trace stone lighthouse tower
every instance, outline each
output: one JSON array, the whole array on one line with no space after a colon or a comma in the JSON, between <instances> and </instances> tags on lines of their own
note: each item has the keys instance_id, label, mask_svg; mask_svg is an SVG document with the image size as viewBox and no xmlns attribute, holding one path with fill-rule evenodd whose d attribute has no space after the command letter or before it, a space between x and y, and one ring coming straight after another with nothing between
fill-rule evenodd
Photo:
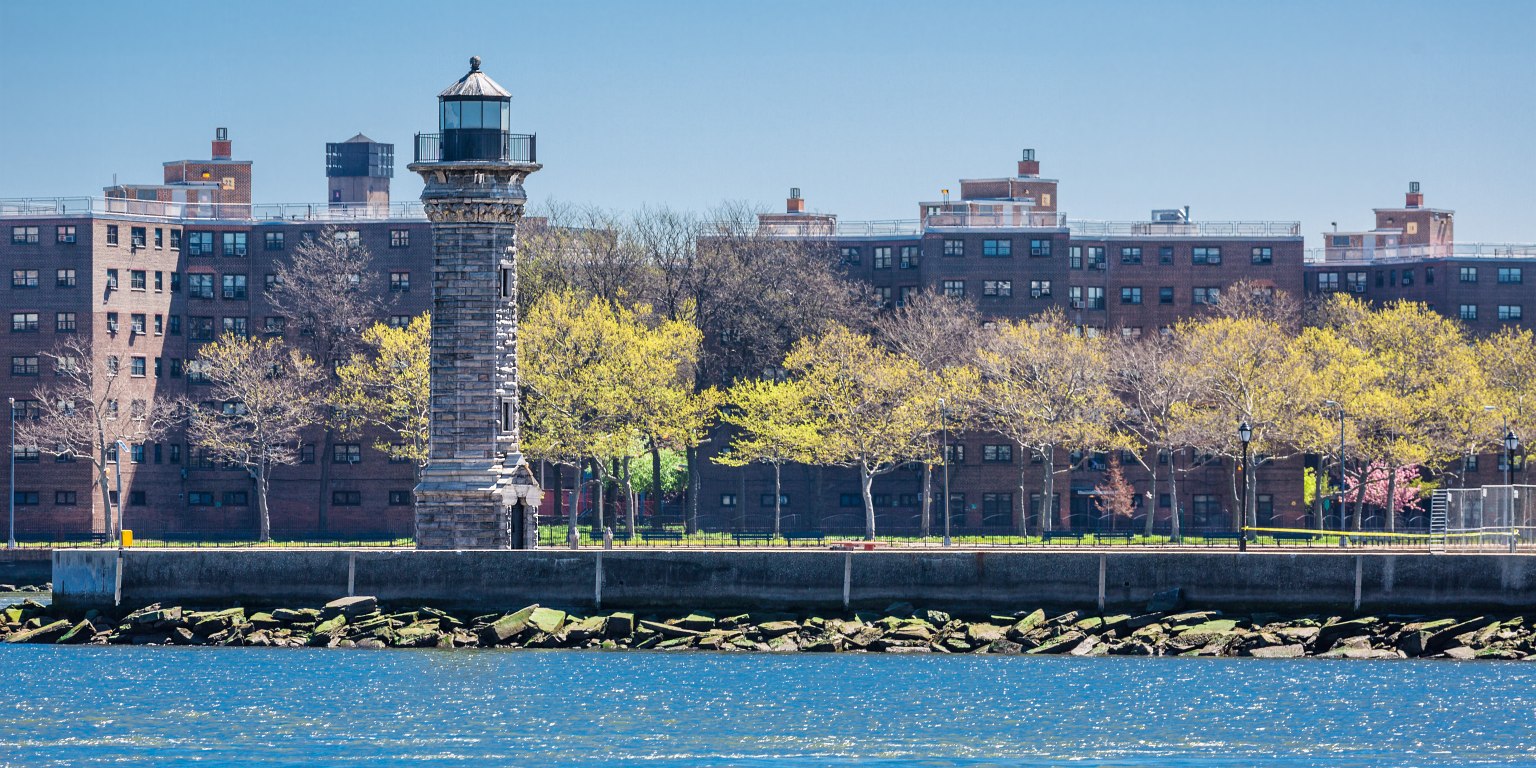
<instances>
[{"instance_id":1,"label":"stone lighthouse tower","mask_svg":"<svg viewBox=\"0 0 1536 768\"><path fill-rule=\"evenodd\" d=\"M537 170L535 136L509 133L511 95L480 70L480 58L472 57L468 74L439 94L439 133L416 135L415 160L408 168L425 178L422 200L432 228L435 255L431 351L431 422L428 463L415 490L417 547L424 549L523 549L537 544L536 512L542 493L519 450L516 291L516 254L518 227L526 202L522 181Z\"/></svg>"}]
</instances>

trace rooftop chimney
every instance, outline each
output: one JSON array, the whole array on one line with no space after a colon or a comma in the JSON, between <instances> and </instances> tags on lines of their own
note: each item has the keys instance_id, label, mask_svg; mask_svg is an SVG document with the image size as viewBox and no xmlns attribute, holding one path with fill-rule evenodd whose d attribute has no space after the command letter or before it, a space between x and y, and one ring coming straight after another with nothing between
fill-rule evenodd
<instances>
[{"instance_id":1,"label":"rooftop chimney","mask_svg":"<svg viewBox=\"0 0 1536 768\"><path fill-rule=\"evenodd\" d=\"M805 202L801 196L801 192L800 188L791 188L790 192L790 196L787 201L786 209L788 213L805 213Z\"/></svg>"},{"instance_id":2,"label":"rooftop chimney","mask_svg":"<svg viewBox=\"0 0 1536 768\"><path fill-rule=\"evenodd\" d=\"M216 137L212 143L211 156L213 160L228 160L232 159L232 143L228 137L228 129L225 127L220 127L216 129Z\"/></svg>"},{"instance_id":3,"label":"rooftop chimney","mask_svg":"<svg viewBox=\"0 0 1536 768\"><path fill-rule=\"evenodd\" d=\"M1040 171L1040 166L1038 161L1035 157L1035 149L1024 149L1022 152L1022 157L1018 164L1018 177L1022 178L1038 176Z\"/></svg>"},{"instance_id":4,"label":"rooftop chimney","mask_svg":"<svg viewBox=\"0 0 1536 768\"><path fill-rule=\"evenodd\" d=\"M1423 195L1420 191L1420 182L1414 181L1409 183L1409 189L1406 195L1406 208L1420 208L1423 204Z\"/></svg>"}]
</instances>

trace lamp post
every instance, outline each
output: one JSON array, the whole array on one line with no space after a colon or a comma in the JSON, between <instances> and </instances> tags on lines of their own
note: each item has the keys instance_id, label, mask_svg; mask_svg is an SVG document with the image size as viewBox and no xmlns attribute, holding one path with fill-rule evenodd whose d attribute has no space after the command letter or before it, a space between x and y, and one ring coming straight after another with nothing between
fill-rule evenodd
<instances>
[{"instance_id":1,"label":"lamp post","mask_svg":"<svg viewBox=\"0 0 1536 768\"><path fill-rule=\"evenodd\" d=\"M1507 518L1511 533L1509 544L1509 551L1516 551L1519 536L1514 516L1515 512L1515 490L1512 484L1512 455L1519 447L1519 438L1508 428L1506 422L1506 432L1503 439L1506 493L1507 493L1508 514Z\"/></svg>"},{"instance_id":2,"label":"lamp post","mask_svg":"<svg viewBox=\"0 0 1536 768\"><path fill-rule=\"evenodd\" d=\"M1243 450L1243 482L1241 490L1241 523L1239 527L1239 551L1244 553L1247 549L1247 534L1249 486L1251 479L1251 467L1249 461L1249 451L1252 434L1251 426L1244 419L1238 427L1238 434Z\"/></svg>"},{"instance_id":3,"label":"lamp post","mask_svg":"<svg viewBox=\"0 0 1536 768\"><path fill-rule=\"evenodd\" d=\"M114 462L116 481L116 493L115 504L117 511L116 519L117 523L115 530L120 548L122 543L123 515L122 479L121 470L121 455L127 448L125 442L119 438L114 443Z\"/></svg>"},{"instance_id":4,"label":"lamp post","mask_svg":"<svg viewBox=\"0 0 1536 768\"><path fill-rule=\"evenodd\" d=\"M15 398L11 396L8 400L9 405L10 441L9 474L11 492L9 502L9 534L7 548L12 549L16 548L15 529L15 498L16 494L15 471Z\"/></svg>"},{"instance_id":5,"label":"lamp post","mask_svg":"<svg viewBox=\"0 0 1536 768\"><path fill-rule=\"evenodd\" d=\"M942 454L942 481L944 500L943 504L944 520L944 532L942 546L947 547L951 546L951 524L949 478L948 463L949 459L947 425L947 410L946 401L941 398L938 403L940 409Z\"/></svg>"},{"instance_id":6,"label":"lamp post","mask_svg":"<svg viewBox=\"0 0 1536 768\"><path fill-rule=\"evenodd\" d=\"M1345 508L1346 510L1347 472L1345 433L1345 423L1346 413L1341 403L1331 400L1326 400L1325 405L1332 406L1337 410L1339 426L1339 453L1337 458L1340 475L1339 502L1340 529L1344 529L1346 525ZM1326 528L1324 524L1319 528Z\"/></svg>"}]
</instances>

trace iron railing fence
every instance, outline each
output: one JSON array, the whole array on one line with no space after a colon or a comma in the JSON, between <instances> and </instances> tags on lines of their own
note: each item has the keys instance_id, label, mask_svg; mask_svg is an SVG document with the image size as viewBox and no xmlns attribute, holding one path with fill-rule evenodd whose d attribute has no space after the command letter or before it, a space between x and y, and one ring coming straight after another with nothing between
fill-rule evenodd
<instances>
[{"instance_id":1,"label":"iron railing fence","mask_svg":"<svg viewBox=\"0 0 1536 768\"><path fill-rule=\"evenodd\" d=\"M338 222L388 220L426 220L424 209L419 201L395 202L387 204L347 203L225 203L143 200L113 197L82 197L25 198L0 200L0 218L51 218L120 215L130 217L161 218L175 220L207 220L253 222L315 221L320 222Z\"/></svg>"},{"instance_id":2,"label":"iron railing fence","mask_svg":"<svg viewBox=\"0 0 1536 768\"><path fill-rule=\"evenodd\" d=\"M497 131L458 130L450 133L436 134L415 134L415 162L430 162L470 160L525 162L531 163L536 162L536 134L515 134Z\"/></svg>"}]
</instances>

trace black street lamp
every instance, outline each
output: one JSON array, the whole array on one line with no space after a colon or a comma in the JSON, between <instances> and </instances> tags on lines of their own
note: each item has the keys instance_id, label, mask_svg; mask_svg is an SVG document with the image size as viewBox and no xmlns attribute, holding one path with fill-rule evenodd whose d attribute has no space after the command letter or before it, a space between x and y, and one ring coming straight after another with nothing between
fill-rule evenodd
<instances>
[{"instance_id":1,"label":"black street lamp","mask_svg":"<svg viewBox=\"0 0 1536 768\"><path fill-rule=\"evenodd\" d=\"M1504 473L1505 486L1512 485L1511 471L1512 469L1512 454L1517 451L1520 445L1518 437L1510 430L1506 429L1506 433L1503 439L1503 445L1505 450Z\"/></svg>"},{"instance_id":2,"label":"black street lamp","mask_svg":"<svg viewBox=\"0 0 1536 768\"><path fill-rule=\"evenodd\" d=\"M1508 523L1510 528L1509 551L1514 552L1517 546L1519 537L1515 519L1515 500L1516 492L1512 484L1512 455L1520 447L1519 438L1506 426L1506 433L1503 439L1505 479L1508 509Z\"/></svg>"},{"instance_id":3,"label":"black street lamp","mask_svg":"<svg viewBox=\"0 0 1536 768\"><path fill-rule=\"evenodd\" d=\"M1249 496L1249 485L1251 481L1251 467L1249 461L1249 450L1252 437L1252 429L1245 419L1238 427L1238 434L1243 450L1242 466L1243 470L1243 482L1241 490L1241 522L1239 526L1239 551L1245 552L1247 548L1247 532Z\"/></svg>"},{"instance_id":4,"label":"black street lamp","mask_svg":"<svg viewBox=\"0 0 1536 768\"><path fill-rule=\"evenodd\" d=\"M1338 499L1340 529L1344 530L1347 525L1346 516L1347 468L1345 433L1345 423L1346 413L1341 403L1331 400L1326 400L1325 405L1331 406L1337 409L1339 426L1339 442L1338 467L1340 474L1340 481ZM1319 530L1327 529L1325 521L1319 520Z\"/></svg>"}]
</instances>

